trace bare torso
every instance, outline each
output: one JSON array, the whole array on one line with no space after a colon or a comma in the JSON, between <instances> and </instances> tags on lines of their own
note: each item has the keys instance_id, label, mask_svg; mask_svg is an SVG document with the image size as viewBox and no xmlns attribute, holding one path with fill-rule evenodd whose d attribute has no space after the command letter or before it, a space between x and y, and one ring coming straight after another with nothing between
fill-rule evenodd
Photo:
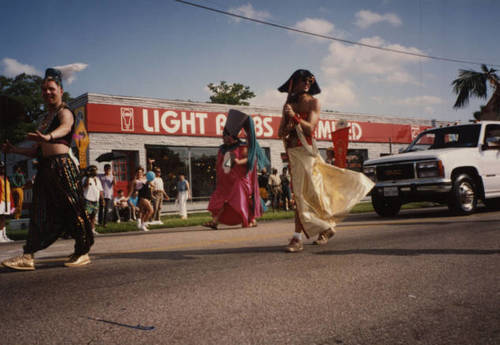
<instances>
[{"instance_id":1,"label":"bare torso","mask_svg":"<svg viewBox=\"0 0 500 345\"><path fill-rule=\"evenodd\" d=\"M41 143L40 145L43 157L61 154L65 154L69 152L69 147L64 144L58 143Z\"/></svg>"},{"instance_id":2,"label":"bare torso","mask_svg":"<svg viewBox=\"0 0 500 345\"><path fill-rule=\"evenodd\" d=\"M293 103L289 103L294 113L298 115L302 119L301 126L306 138L311 138L313 134L318 120L319 106L317 99L307 94L301 95L298 101ZM282 116L282 121L284 121L280 127L280 134L285 140L287 148L295 147L299 145L299 140L296 132L294 128L296 123L291 118L286 116L285 111Z\"/></svg>"}]
</instances>

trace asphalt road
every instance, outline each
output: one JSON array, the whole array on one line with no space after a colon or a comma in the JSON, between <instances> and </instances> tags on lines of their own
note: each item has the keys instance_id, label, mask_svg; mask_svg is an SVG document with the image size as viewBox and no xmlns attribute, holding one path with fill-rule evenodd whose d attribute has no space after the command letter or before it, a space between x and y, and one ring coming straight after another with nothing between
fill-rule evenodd
<instances>
[{"instance_id":1,"label":"asphalt road","mask_svg":"<svg viewBox=\"0 0 500 345\"><path fill-rule=\"evenodd\" d=\"M64 256L72 252L72 240L61 240L37 256L37 271L17 272L0 268L0 344L219 344L468 344L500 344L500 212L482 212L466 217L452 217L442 208L415 211L404 211L399 218L385 220L373 214L351 216L338 226L337 234L328 245L319 247L307 243L303 253L290 254L281 251L293 232L292 221L262 223L254 229L226 228L214 231L197 227L99 236L92 251L92 265L79 268L63 267ZM19 253L22 243L0 244L0 259Z\"/></svg>"}]
</instances>

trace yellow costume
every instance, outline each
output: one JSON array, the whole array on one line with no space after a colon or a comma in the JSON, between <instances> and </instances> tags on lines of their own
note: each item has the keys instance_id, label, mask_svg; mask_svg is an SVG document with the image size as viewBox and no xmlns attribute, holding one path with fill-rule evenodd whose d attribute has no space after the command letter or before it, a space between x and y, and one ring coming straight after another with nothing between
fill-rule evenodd
<instances>
[{"instance_id":1,"label":"yellow costume","mask_svg":"<svg viewBox=\"0 0 500 345\"><path fill-rule=\"evenodd\" d=\"M0 215L9 215L12 213L11 204L11 189L10 184L8 180L5 181L5 177L1 177L0 180ZM4 186L6 181L6 191Z\"/></svg>"},{"instance_id":2,"label":"yellow costume","mask_svg":"<svg viewBox=\"0 0 500 345\"><path fill-rule=\"evenodd\" d=\"M314 139L312 137L312 145L308 145L300 125L296 125L295 130L302 145L286 149L289 158L293 190L295 197L297 215L307 237L315 236L326 230L333 229L338 222L372 189L374 183L362 173L336 167L325 163L319 153Z\"/></svg>"}]
</instances>

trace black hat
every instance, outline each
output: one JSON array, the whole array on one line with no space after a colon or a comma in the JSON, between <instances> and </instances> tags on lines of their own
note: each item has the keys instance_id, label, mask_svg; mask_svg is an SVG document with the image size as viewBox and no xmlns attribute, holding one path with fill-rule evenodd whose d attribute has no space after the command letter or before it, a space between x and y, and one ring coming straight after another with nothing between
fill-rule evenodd
<instances>
[{"instance_id":1,"label":"black hat","mask_svg":"<svg viewBox=\"0 0 500 345\"><path fill-rule=\"evenodd\" d=\"M242 112L234 109L230 109L228 115L224 129L223 133L231 136L236 139L242 128L248 127L247 123L249 116Z\"/></svg>"},{"instance_id":2,"label":"black hat","mask_svg":"<svg viewBox=\"0 0 500 345\"><path fill-rule=\"evenodd\" d=\"M313 81L307 93L311 95L320 94L321 90L314 76L310 71L303 69L299 69L294 72L291 76L283 85L278 88L278 91L283 92L290 92L293 87L293 82L294 82L300 79L309 78L313 78ZM290 84L292 81L292 85Z\"/></svg>"},{"instance_id":3,"label":"black hat","mask_svg":"<svg viewBox=\"0 0 500 345\"><path fill-rule=\"evenodd\" d=\"M55 81L56 83L62 87L62 74L60 70L53 68L47 68L45 72L45 75L44 80L51 79Z\"/></svg>"}]
</instances>

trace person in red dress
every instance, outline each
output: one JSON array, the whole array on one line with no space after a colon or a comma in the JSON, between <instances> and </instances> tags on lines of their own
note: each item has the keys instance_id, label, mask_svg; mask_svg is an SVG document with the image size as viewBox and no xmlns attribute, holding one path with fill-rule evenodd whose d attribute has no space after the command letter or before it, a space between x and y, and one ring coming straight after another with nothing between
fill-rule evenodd
<instances>
[{"instance_id":1,"label":"person in red dress","mask_svg":"<svg viewBox=\"0 0 500 345\"><path fill-rule=\"evenodd\" d=\"M253 119L249 116L237 110L230 110L223 133L223 144L219 148L216 164L216 188L211 196L208 208L212 215L212 220L203 225L216 230L219 223L230 225L236 225L240 224L244 227L253 227L257 225L256 219L262 215L262 207L258 188L257 173L258 166L266 163L266 159L256 140ZM246 134L246 141L242 141L238 136L242 128Z\"/></svg>"}]
</instances>

